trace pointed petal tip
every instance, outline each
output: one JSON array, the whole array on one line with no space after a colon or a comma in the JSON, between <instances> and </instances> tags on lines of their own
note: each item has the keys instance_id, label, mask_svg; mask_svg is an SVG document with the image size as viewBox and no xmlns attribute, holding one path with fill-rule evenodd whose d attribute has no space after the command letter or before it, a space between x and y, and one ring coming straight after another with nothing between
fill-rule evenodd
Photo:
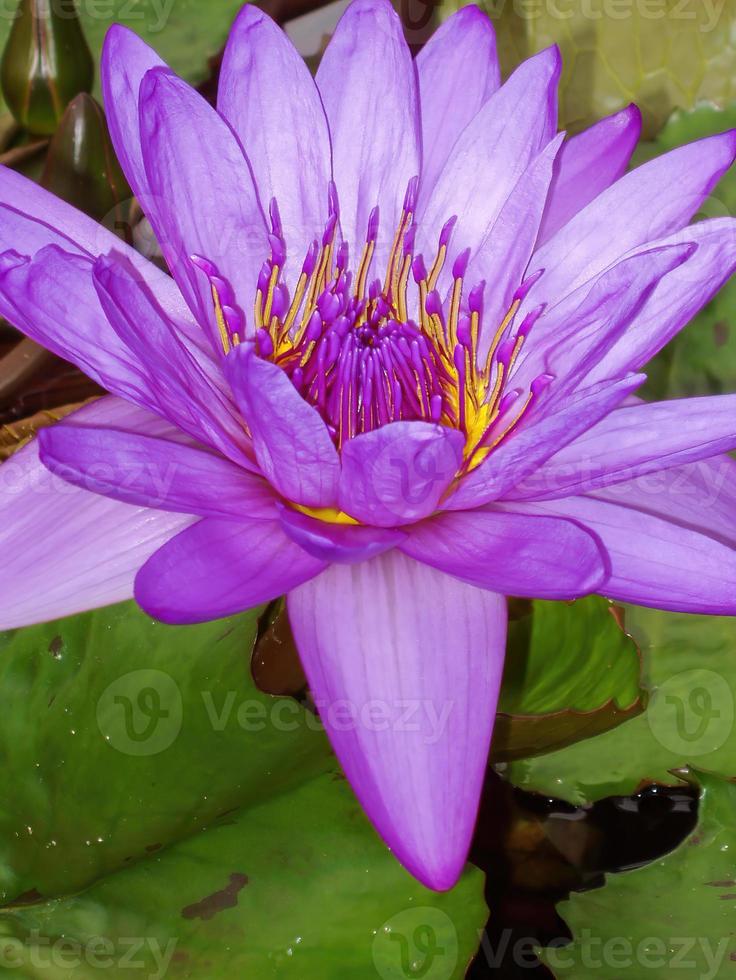
<instances>
[{"instance_id":1,"label":"pointed petal tip","mask_svg":"<svg viewBox=\"0 0 736 980\"><path fill-rule=\"evenodd\" d=\"M266 21L273 21L264 10L252 3L246 3L241 9L237 15L231 27L230 34L232 35L241 31L247 31L252 27Z\"/></svg>"},{"instance_id":2,"label":"pointed petal tip","mask_svg":"<svg viewBox=\"0 0 736 980\"><path fill-rule=\"evenodd\" d=\"M437 892L448 892L456 885L462 874L466 865L470 841L461 848L454 848L452 854L446 854L443 860L438 854L410 853L403 852L401 847L390 847L395 856L409 873L428 889Z\"/></svg>"}]
</instances>

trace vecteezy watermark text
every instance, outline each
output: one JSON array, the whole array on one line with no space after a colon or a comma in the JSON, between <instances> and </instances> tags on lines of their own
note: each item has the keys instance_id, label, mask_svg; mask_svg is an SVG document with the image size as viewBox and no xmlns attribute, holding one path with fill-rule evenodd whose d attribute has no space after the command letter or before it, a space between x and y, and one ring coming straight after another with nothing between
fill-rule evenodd
<instances>
[{"instance_id":1,"label":"vecteezy watermark text","mask_svg":"<svg viewBox=\"0 0 736 980\"><path fill-rule=\"evenodd\" d=\"M23 940L7 937L0 939L0 970L18 970L29 964L35 970L73 971L85 966L95 970L134 971L147 980L162 980L167 974L177 946L177 939L170 939L164 944L154 937L116 937L115 941L103 936L93 936L82 942L70 937L51 939L34 930Z\"/></svg>"}]
</instances>

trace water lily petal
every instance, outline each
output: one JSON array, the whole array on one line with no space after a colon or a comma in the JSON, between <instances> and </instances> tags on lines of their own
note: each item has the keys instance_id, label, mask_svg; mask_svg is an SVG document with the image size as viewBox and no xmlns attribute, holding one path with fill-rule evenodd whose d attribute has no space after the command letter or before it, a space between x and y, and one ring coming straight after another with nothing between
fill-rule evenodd
<instances>
[{"instance_id":1,"label":"water lily petal","mask_svg":"<svg viewBox=\"0 0 736 980\"><path fill-rule=\"evenodd\" d=\"M598 490L593 495L596 499L607 500L615 504L636 509L703 533L731 547L736 547L736 460L726 455L720 455L638 478Z\"/></svg>"},{"instance_id":2,"label":"water lily petal","mask_svg":"<svg viewBox=\"0 0 736 980\"><path fill-rule=\"evenodd\" d=\"M100 305L93 283L93 260L85 256L64 251L55 244L41 249L33 259L13 253L4 253L0 258L0 312L21 331L61 357L74 363L90 377L109 390L147 405L151 398L141 377L145 369L112 329Z\"/></svg>"},{"instance_id":3,"label":"water lily petal","mask_svg":"<svg viewBox=\"0 0 736 980\"><path fill-rule=\"evenodd\" d=\"M39 450L42 463L52 472L78 487L135 505L200 516L273 520L277 517L274 493L265 481L221 457L194 447L141 434L107 428L76 425L72 422L45 429L39 435Z\"/></svg>"},{"instance_id":4,"label":"water lily petal","mask_svg":"<svg viewBox=\"0 0 736 980\"><path fill-rule=\"evenodd\" d=\"M279 367L256 356L250 343L240 345L229 354L225 362L225 372L252 436L255 451L261 470L274 487L290 501L313 507L330 507L336 503L340 461L325 424L316 410L301 398L288 377Z\"/></svg>"},{"instance_id":5,"label":"water lily petal","mask_svg":"<svg viewBox=\"0 0 736 980\"><path fill-rule=\"evenodd\" d=\"M38 441L33 441L0 466L0 587L0 629L12 629L129 599L132 595L135 572L154 551L191 522L192 518L119 502L72 486L49 472L39 460ZM164 437L171 432L170 426L151 414L110 396L86 406L70 417L76 426L118 426Z\"/></svg>"},{"instance_id":6,"label":"water lily petal","mask_svg":"<svg viewBox=\"0 0 736 980\"><path fill-rule=\"evenodd\" d=\"M602 590L609 598L667 610L720 615L736 614L736 549L697 529L697 509L693 509L693 524L689 526L628 506L586 496L557 500L514 505L530 513L551 514L570 517L591 530L601 539L611 561L611 574Z\"/></svg>"},{"instance_id":7,"label":"water lily petal","mask_svg":"<svg viewBox=\"0 0 736 980\"><path fill-rule=\"evenodd\" d=\"M280 518L284 531L300 546L315 557L330 563L335 562L354 563L372 558L394 547L406 538L406 534L399 530L343 524L330 523L310 517L304 514L282 506L280 510Z\"/></svg>"},{"instance_id":8,"label":"water lily petal","mask_svg":"<svg viewBox=\"0 0 736 980\"><path fill-rule=\"evenodd\" d=\"M12 249L22 255L33 256L47 245L56 245L65 251L84 255L93 258L113 251L132 264L138 277L147 284L168 314L179 319L187 341L195 345L201 344L201 330L193 324L187 307L175 282L163 271L100 224L14 170L0 165L0 251Z\"/></svg>"},{"instance_id":9,"label":"water lily petal","mask_svg":"<svg viewBox=\"0 0 736 980\"><path fill-rule=\"evenodd\" d=\"M691 261L697 252L697 246L689 241L680 244L651 247L634 253L622 259L593 281L585 284L540 316L534 326L532 339L523 346L510 379L515 387L526 388L544 371L557 379L549 391L548 405L559 403L580 385L590 386L595 371L594 380L601 381L617 375L601 376L597 367L631 328L632 322L643 309L660 283L666 288L667 277ZM619 375L628 373L628 368L624 368Z\"/></svg>"},{"instance_id":10,"label":"water lily petal","mask_svg":"<svg viewBox=\"0 0 736 980\"><path fill-rule=\"evenodd\" d=\"M473 251L479 247L517 182L532 161L556 133L556 89L561 65L559 51L554 46L525 61L499 90L491 96L458 138L440 175L425 207L418 215L417 249L429 260L437 249L437 232L452 215L458 218L452 245L459 252L468 247Z\"/></svg>"},{"instance_id":11,"label":"water lily petal","mask_svg":"<svg viewBox=\"0 0 736 980\"><path fill-rule=\"evenodd\" d=\"M159 411L197 439L218 450L242 465L252 469L250 445L239 414L221 372L213 369L215 365L184 344L176 321L164 313L144 284L137 279L131 266L123 260L112 257L100 257L93 268L94 284L102 310L117 336L140 365L148 393L147 406Z\"/></svg>"},{"instance_id":12,"label":"water lily petal","mask_svg":"<svg viewBox=\"0 0 736 980\"><path fill-rule=\"evenodd\" d=\"M509 195L498 216L470 261L464 279L472 287L484 281L482 305L483 330L480 338L479 353L481 359L485 356L496 332L510 308L516 291L523 279L535 247L540 226L553 176L555 163L563 143L564 134L559 134L532 162Z\"/></svg>"},{"instance_id":13,"label":"water lily petal","mask_svg":"<svg viewBox=\"0 0 736 980\"><path fill-rule=\"evenodd\" d=\"M554 455L510 494L512 499L549 499L579 495L654 472L682 465L736 449L736 394L622 406L618 408Z\"/></svg>"},{"instance_id":14,"label":"water lily petal","mask_svg":"<svg viewBox=\"0 0 736 980\"><path fill-rule=\"evenodd\" d=\"M331 178L331 154L328 127L318 90L303 59L277 24L254 5L245 5L232 27L224 55L218 90L218 109L234 129L252 167L262 208L267 212L272 198L277 200L287 251L287 268L293 272L296 263L300 266L308 246L323 231L328 215L328 189Z\"/></svg>"},{"instance_id":15,"label":"water lily petal","mask_svg":"<svg viewBox=\"0 0 736 980\"><path fill-rule=\"evenodd\" d=\"M625 173L641 132L641 112L635 105L631 105L599 121L586 130L571 138L565 145L559 157L548 204L539 234L539 246L548 240L576 214L592 201Z\"/></svg>"},{"instance_id":16,"label":"water lily petal","mask_svg":"<svg viewBox=\"0 0 736 980\"><path fill-rule=\"evenodd\" d=\"M383 527L405 524L421 519L434 511L462 461L464 438L459 431L428 423L408 421L392 423L347 441L342 450L342 471L339 488L339 505L342 510L363 522Z\"/></svg>"},{"instance_id":17,"label":"water lily petal","mask_svg":"<svg viewBox=\"0 0 736 980\"><path fill-rule=\"evenodd\" d=\"M603 382L578 391L550 414L541 414L535 424L521 425L490 453L487 459L465 477L444 505L449 510L461 510L472 509L490 501L503 499L510 490L524 480L555 453L612 411L646 380L645 375L630 375L625 378Z\"/></svg>"},{"instance_id":18,"label":"water lily petal","mask_svg":"<svg viewBox=\"0 0 736 980\"><path fill-rule=\"evenodd\" d=\"M133 192L146 214L153 218L156 211L156 200L152 198L143 160L139 114L139 100L141 84L147 72L154 68L167 68L166 64L153 49L131 30L119 24L113 24L107 32L101 53L100 76L106 115L111 138L117 157Z\"/></svg>"},{"instance_id":19,"label":"water lily petal","mask_svg":"<svg viewBox=\"0 0 736 980\"><path fill-rule=\"evenodd\" d=\"M153 554L139 571L135 581L135 597L140 606L151 615L164 622L179 624L202 622L227 616L275 599L321 572L326 564L310 555L285 535L278 520L239 521L211 518L205 518L182 532Z\"/></svg>"},{"instance_id":20,"label":"water lily petal","mask_svg":"<svg viewBox=\"0 0 736 980\"><path fill-rule=\"evenodd\" d=\"M244 306L254 294L259 270L269 253L266 228L248 163L235 137L225 121L195 90L164 68L154 68L146 74L140 89L140 118L144 165L156 207L150 218L166 260L199 323L209 325L213 347L222 352L214 314L210 283L190 259L194 255L202 256L216 265L221 276L228 281Z\"/></svg>"},{"instance_id":21,"label":"water lily petal","mask_svg":"<svg viewBox=\"0 0 736 980\"><path fill-rule=\"evenodd\" d=\"M397 858L423 883L440 891L452 887L463 869L476 817L503 666L506 630L505 600L500 596L468 586L394 551L359 565L333 565L321 575L288 595L287 606L296 641L316 704L340 762L366 812Z\"/></svg>"},{"instance_id":22,"label":"water lily petal","mask_svg":"<svg viewBox=\"0 0 736 980\"><path fill-rule=\"evenodd\" d=\"M515 512L507 506L442 514L412 526L408 539L398 547L409 556L472 585L509 595L532 598L566 600L590 594L600 590L609 575L606 554L596 536L572 520L534 516Z\"/></svg>"},{"instance_id":23,"label":"water lily petal","mask_svg":"<svg viewBox=\"0 0 736 980\"><path fill-rule=\"evenodd\" d=\"M627 174L593 200L537 251L533 260L535 268L542 268L546 271L530 292L527 301L530 307L543 302L555 303L582 284L592 279L627 252L676 232L688 223L720 178L731 165L736 154L736 131L730 131L680 147L658 157Z\"/></svg>"},{"instance_id":24,"label":"water lily petal","mask_svg":"<svg viewBox=\"0 0 736 980\"><path fill-rule=\"evenodd\" d=\"M500 85L500 70L497 56L495 32L490 18L474 4L462 8L449 17L435 32L417 55L416 62L421 110L422 164L420 187L420 207L432 190L459 135Z\"/></svg>"},{"instance_id":25,"label":"water lily petal","mask_svg":"<svg viewBox=\"0 0 736 980\"><path fill-rule=\"evenodd\" d=\"M383 274L409 180L420 173L420 142L418 100L415 70L399 19L388 0L354 0L341 18L321 61L316 76L329 124L333 154L333 169L340 202L340 222L344 239L349 243L351 256L357 261L362 250L372 209L377 205L380 213L379 237L376 244L375 267Z\"/></svg>"},{"instance_id":26,"label":"water lily petal","mask_svg":"<svg viewBox=\"0 0 736 980\"><path fill-rule=\"evenodd\" d=\"M628 370L639 370L667 344L713 297L736 270L736 220L729 218L719 218L698 222L655 244L665 246L691 242L698 248L683 266L673 269L662 282L656 285L650 297L611 350L591 372L590 381Z\"/></svg>"}]
</instances>

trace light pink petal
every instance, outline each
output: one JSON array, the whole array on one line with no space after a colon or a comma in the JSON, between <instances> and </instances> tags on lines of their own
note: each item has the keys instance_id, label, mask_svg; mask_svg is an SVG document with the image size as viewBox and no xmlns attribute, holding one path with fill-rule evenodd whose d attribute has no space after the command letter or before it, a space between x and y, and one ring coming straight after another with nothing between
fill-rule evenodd
<instances>
[{"instance_id":1,"label":"light pink petal","mask_svg":"<svg viewBox=\"0 0 736 980\"><path fill-rule=\"evenodd\" d=\"M529 165L556 133L556 90L561 63L558 48L550 48L523 63L497 92L492 95L459 136L423 210L418 215L417 249L430 262L436 252L440 230L446 221L455 215L458 219L452 242L452 250L458 253L469 247L474 252L481 244L510 194Z\"/></svg>"},{"instance_id":2,"label":"light pink petal","mask_svg":"<svg viewBox=\"0 0 736 980\"><path fill-rule=\"evenodd\" d=\"M409 556L475 586L514 596L551 599L572 599L600 590L608 575L606 555L597 538L574 521L556 518L546 518L513 512L513 508L503 507L442 514L413 526L407 540L398 547Z\"/></svg>"},{"instance_id":3,"label":"light pink petal","mask_svg":"<svg viewBox=\"0 0 736 980\"><path fill-rule=\"evenodd\" d=\"M223 278L228 281L242 310L249 312L255 293L259 269L269 252L266 228L247 160L229 126L195 90L166 69L156 67L147 73L141 85L139 109L144 163L150 191L156 202L155 212L150 217L165 258L199 323L208 325L213 346L222 353L209 280L192 261L192 256L201 256L214 264Z\"/></svg>"},{"instance_id":4,"label":"light pink petal","mask_svg":"<svg viewBox=\"0 0 736 980\"><path fill-rule=\"evenodd\" d=\"M283 31L265 14L254 5L245 5L230 32L221 71L218 94L218 110L228 121L239 138L253 170L262 209L267 213L272 197L277 200L289 261L297 275L309 244L321 235L328 217L328 190L331 177L331 152L327 122L318 91L305 63Z\"/></svg>"},{"instance_id":5,"label":"light pink petal","mask_svg":"<svg viewBox=\"0 0 736 980\"><path fill-rule=\"evenodd\" d=\"M421 113L422 151L422 165L420 185L420 207L430 193L458 137L500 84L500 72L497 55L495 33L490 18L474 4L462 8L444 21L418 54L416 60Z\"/></svg>"},{"instance_id":6,"label":"light pink petal","mask_svg":"<svg viewBox=\"0 0 736 980\"><path fill-rule=\"evenodd\" d=\"M506 611L503 597L463 584L393 551L359 565L333 565L320 576L289 594L286 607L316 705L340 762L364 809L396 857L424 884L438 890L450 889L462 871L473 831L495 713L505 651Z\"/></svg>"},{"instance_id":7,"label":"light pink petal","mask_svg":"<svg viewBox=\"0 0 736 980\"><path fill-rule=\"evenodd\" d=\"M139 119L139 99L141 84L146 73L153 68L167 68L166 64L153 49L131 30L119 24L113 24L106 34L101 56L100 73L106 116L114 149L132 190L145 212L154 220L156 211L156 200L152 198L143 160Z\"/></svg>"},{"instance_id":8,"label":"light pink petal","mask_svg":"<svg viewBox=\"0 0 736 980\"><path fill-rule=\"evenodd\" d=\"M277 598L321 572L326 563L311 556L285 535L278 520L237 521L206 517L173 538L148 559L135 579L135 597L140 606L155 618L168 623L187 624L211 620L234 614Z\"/></svg>"},{"instance_id":9,"label":"light pink petal","mask_svg":"<svg viewBox=\"0 0 736 980\"><path fill-rule=\"evenodd\" d=\"M464 279L471 289L483 281L482 319L483 329L480 341L480 358L485 356L494 336L511 306L514 294L522 283L537 240L539 225L543 215L554 167L564 136L560 133L533 161L517 183L475 254L471 258Z\"/></svg>"},{"instance_id":10,"label":"light pink petal","mask_svg":"<svg viewBox=\"0 0 736 980\"><path fill-rule=\"evenodd\" d=\"M0 602L0 629L11 629L64 616L128 599L133 595L133 580L138 569L161 545L191 523L193 518L123 503L75 487L53 475L39 462L37 441L33 441L0 466ZM171 435L170 426L143 410L115 398L105 398L78 411L72 418L75 425L108 425L165 437Z\"/></svg>"},{"instance_id":11,"label":"light pink petal","mask_svg":"<svg viewBox=\"0 0 736 980\"><path fill-rule=\"evenodd\" d=\"M381 214L374 266L377 276L383 275L409 181L420 173L420 143L418 98L415 70L399 19L388 0L354 0L339 22L318 69L316 79L328 119L333 150L333 170L340 203L340 222L344 239L348 242L353 261L359 261L372 209L377 205Z\"/></svg>"},{"instance_id":12,"label":"light pink petal","mask_svg":"<svg viewBox=\"0 0 736 980\"><path fill-rule=\"evenodd\" d=\"M539 245L544 243L579 212L625 173L641 132L641 113L635 105L631 105L601 120L566 143L558 159L556 172L539 236Z\"/></svg>"},{"instance_id":13,"label":"light pink petal","mask_svg":"<svg viewBox=\"0 0 736 980\"><path fill-rule=\"evenodd\" d=\"M688 223L720 178L732 164L736 150L736 130L685 145L660 156L627 174L593 200L539 249L533 260L535 268L543 268L545 273L530 292L527 302L534 306L542 302L556 303L579 286L595 277L626 253L679 231Z\"/></svg>"}]
</instances>

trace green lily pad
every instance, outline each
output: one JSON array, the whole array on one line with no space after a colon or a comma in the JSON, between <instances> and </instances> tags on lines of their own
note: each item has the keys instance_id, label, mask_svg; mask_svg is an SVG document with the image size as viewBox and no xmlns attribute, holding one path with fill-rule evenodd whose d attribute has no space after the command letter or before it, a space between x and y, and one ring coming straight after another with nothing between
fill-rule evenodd
<instances>
[{"instance_id":1,"label":"green lily pad","mask_svg":"<svg viewBox=\"0 0 736 980\"><path fill-rule=\"evenodd\" d=\"M258 611L194 627L169 627L155 622L130 603L47 624L0 635L0 765L6 790L0 799L0 901L9 902L25 895L50 897L71 892L165 845L198 832L224 812L266 800L335 764L318 721L291 699L274 699L256 689L251 677L250 658L256 636Z\"/></svg>"},{"instance_id":2,"label":"green lily pad","mask_svg":"<svg viewBox=\"0 0 736 980\"><path fill-rule=\"evenodd\" d=\"M127 976L126 966L137 964L136 975L161 978L297 977L301 980L342 980L347 977L401 978L418 975L434 980L461 980L478 943L487 912L483 896L483 874L470 866L452 892L439 894L426 890L404 871L372 831L345 781L336 773L327 773L263 803L216 822L209 829L96 883L82 894L0 912L0 964L14 968L13 977L23 980L39 977L49 980L97 978L102 967L112 976Z\"/></svg>"},{"instance_id":3,"label":"green lily pad","mask_svg":"<svg viewBox=\"0 0 736 980\"><path fill-rule=\"evenodd\" d=\"M732 279L703 310L647 367L648 380L644 393L648 398L658 399L727 393L736 390L736 279ZM689 112L675 112L655 142L640 144L634 163L640 163L687 142L736 127L736 104L722 110L705 104ZM736 212L736 168L732 168L706 200L698 217L707 218L732 217Z\"/></svg>"},{"instance_id":4,"label":"green lily pad","mask_svg":"<svg viewBox=\"0 0 736 980\"><path fill-rule=\"evenodd\" d=\"M705 773L695 773L702 787L697 829L676 850L652 864L633 871L608 875L604 887L583 893L575 893L557 909L573 933L573 944L540 951L540 955L558 980L589 980L592 975L603 980L641 979L663 980L674 975L689 980L714 980L733 976L736 958L736 829L733 816L736 809L736 783Z\"/></svg>"},{"instance_id":5,"label":"green lily pad","mask_svg":"<svg viewBox=\"0 0 736 980\"><path fill-rule=\"evenodd\" d=\"M618 610L601 597L592 597L572 603L534 601L528 614L511 620L505 670L493 743L493 760L498 762L538 755L613 728L644 710L639 686L641 665L636 645L625 632L618 617Z\"/></svg>"},{"instance_id":6,"label":"green lily pad","mask_svg":"<svg viewBox=\"0 0 736 980\"><path fill-rule=\"evenodd\" d=\"M627 625L643 653L644 681L651 694L646 712L613 730L541 757L512 762L507 769L508 778L516 785L582 805L612 795L630 795L647 783L677 784L677 778L671 771L693 764L726 777L736 776L736 666L733 659L736 618L667 613L638 607L627 607Z\"/></svg>"},{"instance_id":7,"label":"green lily pad","mask_svg":"<svg viewBox=\"0 0 736 980\"><path fill-rule=\"evenodd\" d=\"M634 101L642 108L646 136L657 134L675 108L690 108L704 100L726 107L736 97L736 44L733 33L734 11L732 3L673 0L550 0L489 0L483 5L497 26L502 71L507 74L523 59L555 42L560 46L563 58L563 71L560 86L561 127L575 132ZM458 4L449 3L448 12Z\"/></svg>"}]
</instances>

